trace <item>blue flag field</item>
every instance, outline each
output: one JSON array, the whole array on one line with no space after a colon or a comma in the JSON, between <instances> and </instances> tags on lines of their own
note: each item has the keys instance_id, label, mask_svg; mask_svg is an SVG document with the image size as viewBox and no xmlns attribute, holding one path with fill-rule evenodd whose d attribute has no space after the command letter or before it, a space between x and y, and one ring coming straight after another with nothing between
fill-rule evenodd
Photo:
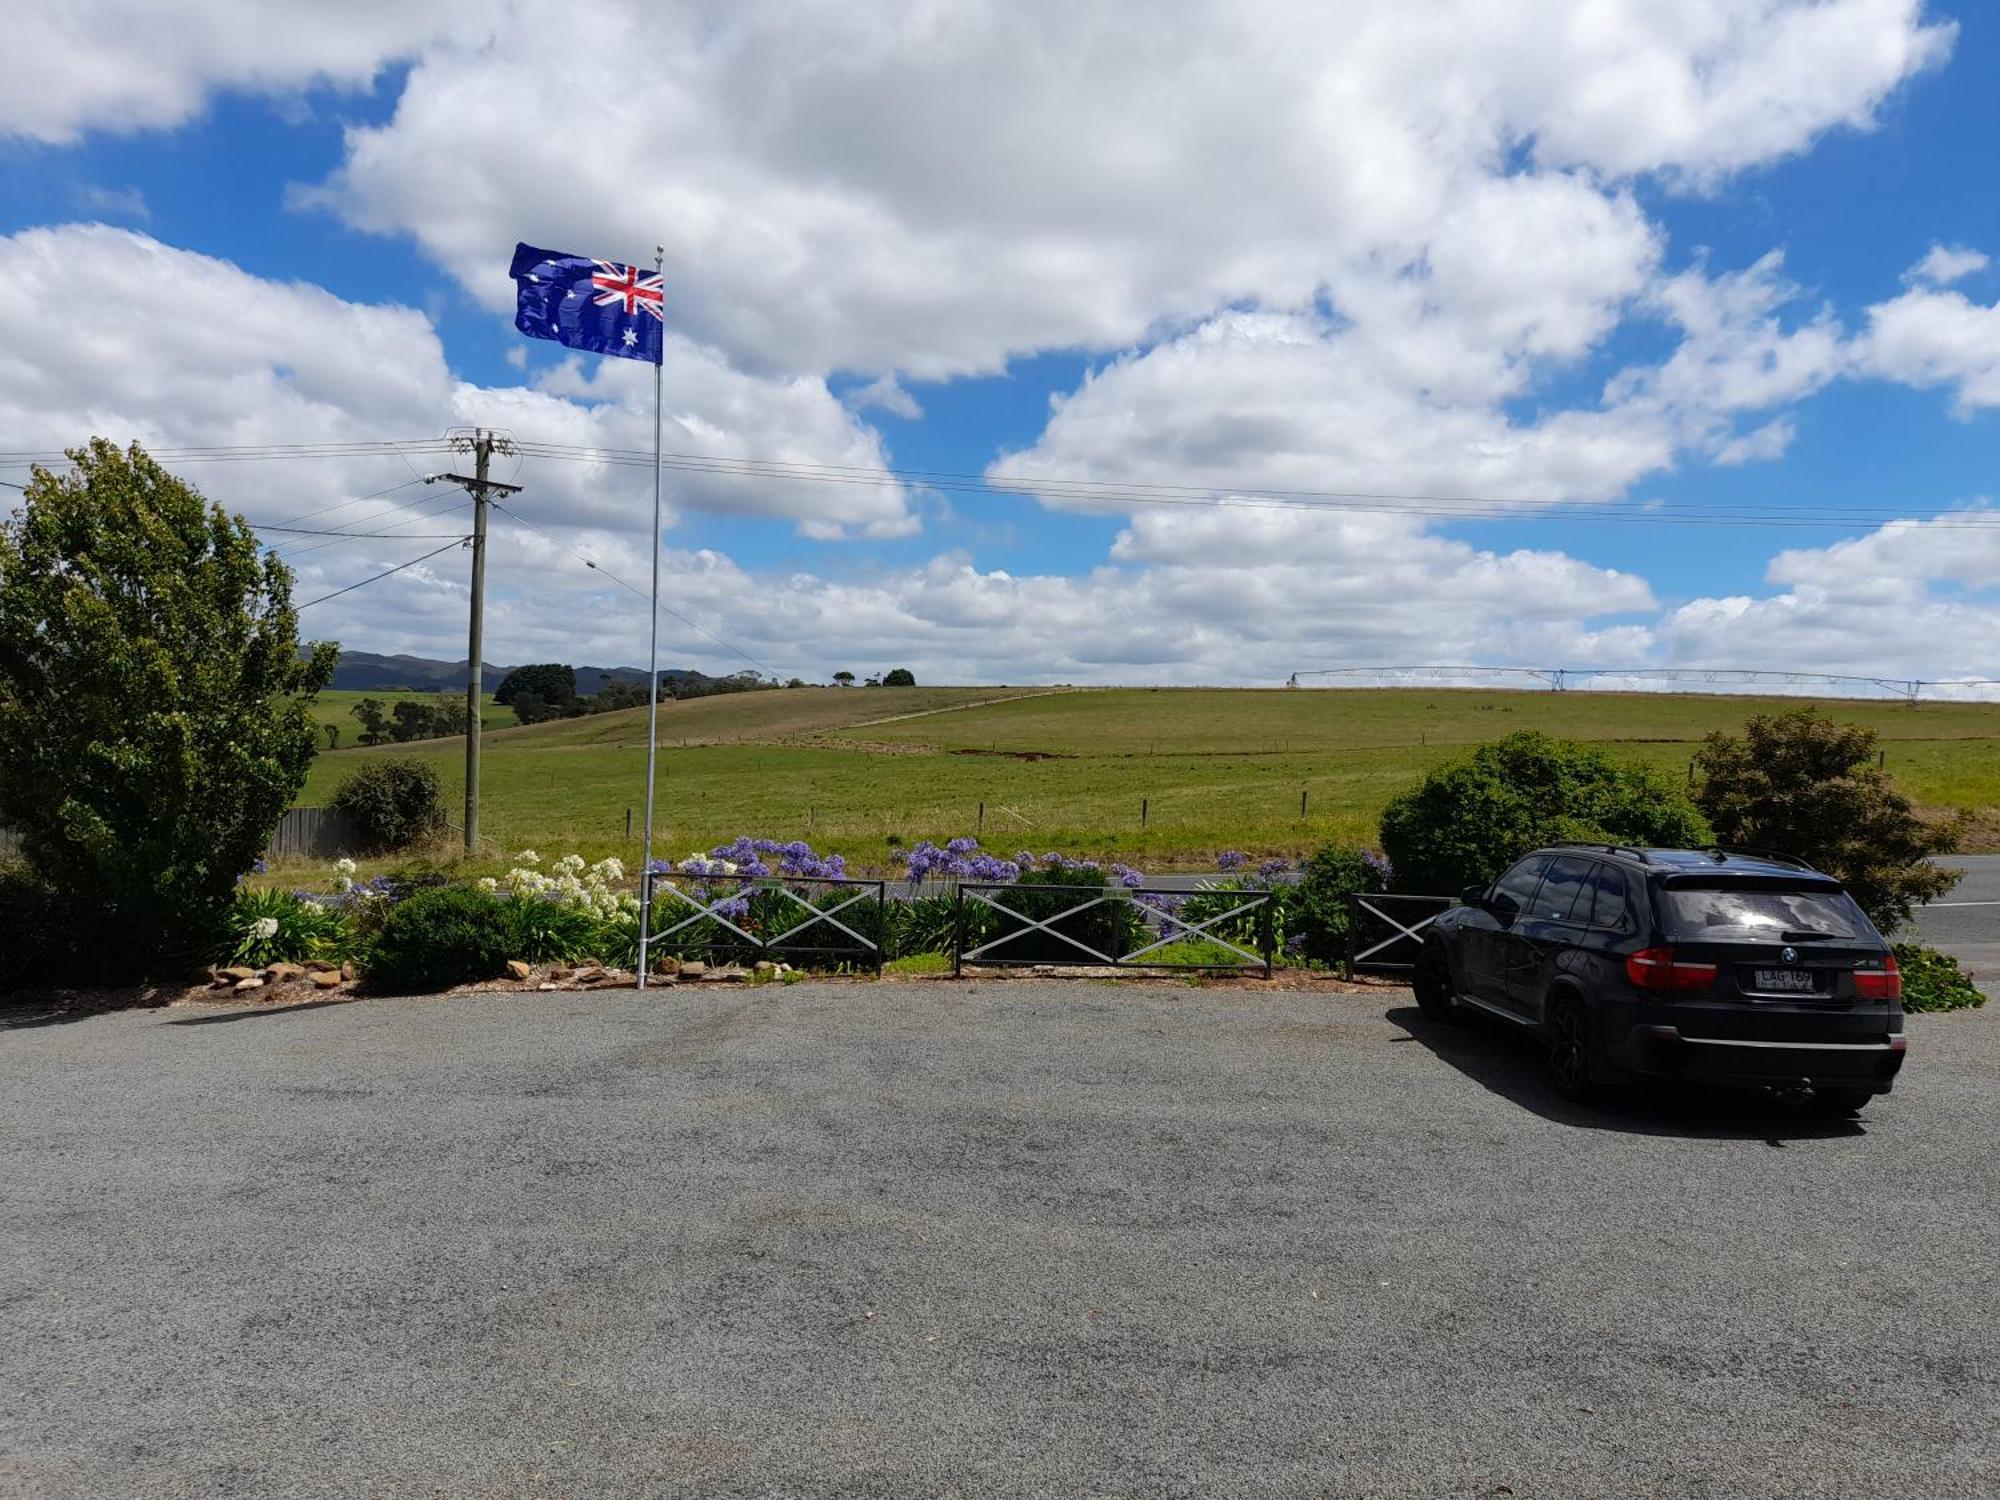
<instances>
[{"instance_id":1,"label":"blue flag field","mask_svg":"<svg viewBox=\"0 0 2000 1500\"><path fill-rule=\"evenodd\" d=\"M517 282L516 328L532 337L549 339L581 351L661 363L663 358L663 276L631 266L517 244L509 275Z\"/></svg>"}]
</instances>

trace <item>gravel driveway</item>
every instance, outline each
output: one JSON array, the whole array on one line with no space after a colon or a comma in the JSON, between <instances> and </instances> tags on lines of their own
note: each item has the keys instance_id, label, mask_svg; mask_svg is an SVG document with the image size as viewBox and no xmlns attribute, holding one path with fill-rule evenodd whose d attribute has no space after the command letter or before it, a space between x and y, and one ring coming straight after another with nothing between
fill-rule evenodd
<instances>
[{"instance_id":1,"label":"gravel driveway","mask_svg":"<svg viewBox=\"0 0 2000 1500\"><path fill-rule=\"evenodd\" d=\"M1346 996L1019 982L457 997L248 1011L141 1011L0 1032L0 1495L47 1497L606 1497L684 1495L1990 1496L1999 1489L2000 1012L1914 1019L1903 1086L1854 1125L1823 1127L1775 1111L1579 1113L1555 1101L1509 1038L1422 1023L1398 990Z\"/></svg>"}]
</instances>

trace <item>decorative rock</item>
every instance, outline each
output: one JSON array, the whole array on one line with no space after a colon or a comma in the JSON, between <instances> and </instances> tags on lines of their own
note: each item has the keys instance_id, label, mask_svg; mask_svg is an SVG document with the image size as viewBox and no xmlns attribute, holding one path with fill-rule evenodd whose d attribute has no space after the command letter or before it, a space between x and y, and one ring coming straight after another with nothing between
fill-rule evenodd
<instances>
[{"instance_id":1,"label":"decorative rock","mask_svg":"<svg viewBox=\"0 0 2000 1500\"><path fill-rule=\"evenodd\" d=\"M354 964L350 962L342 964L339 970L341 978L345 981L352 981L357 978L357 971Z\"/></svg>"},{"instance_id":2,"label":"decorative rock","mask_svg":"<svg viewBox=\"0 0 2000 1500\"><path fill-rule=\"evenodd\" d=\"M254 976L237 980L233 987L236 993L242 993L260 990L265 987L265 980Z\"/></svg>"},{"instance_id":3,"label":"decorative rock","mask_svg":"<svg viewBox=\"0 0 2000 1500\"><path fill-rule=\"evenodd\" d=\"M565 981L573 978L574 970L568 967L557 967L549 970L548 976L551 981Z\"/></svg>"},{"instance_id":4,"label":"decorative rock","mask_svg":"<svg viewBox=\"0 0 2000 1500\"><path fill-rule=\"evenodd\" d=\"M550 982L545 982L537 985L537 990L543 992L550 992L555 991L559 988L557 984Z\"/></svg>"},{"instance_id":5,"label":"decorative rock","mask_svg":"<svg viewBox=\"0 0 2000 1500\"><path fill-rule=\"evenodd\" d=\"M778 972L778 967L774 962L767 960L761 960L755 963L753 971L759 975L770 975Z\"/></svg>"},{"instance_id":6,"label":"decorative rock","mask_svg":"<svg viewBox=\"0 0 2000 1500\"><path fill-rule=\"evenodd\" d=\"M678 974L670 973L655 974L648 982L648 988L669 988L677 986L679 979Z\"/></svg>"},{"instance_id":7,"label":"decorative rock","mask_svg":"<svg viewBox=\"0 0 2000 1500\"><path fill-rule=\"evenodd\" d=\"M777 973L781 976L790 974L794 971L792 966L787 963L779 963L777 966Z\"/></svg>"},{"instance_id":8,"label":"decorative rock","mask_svg":"<svg viewBox=\"0 0 2000 1500\"><path fill-rule=\"evenodd\" d=\"M589 984L594 983L606 977L606 972L602 967L592 966L575 971L573 978L576 983L583 984Z\"/></svg>"},{"instance_id":9,"label":"decorative rock","mask_svg":"<svg viewBox=\"0 0 2000 1500\"><path fill-rule=\"evenodd\" d=\"M663 954L652 958L652 969L655 974L668 975L679 974L683 963L677 955Z\"/></svg>"},{"instance_id":10,"label":"decorative rock","mask_svg":"<svg viewBox=\"0 0 2000 1500\"><path fill-rule=\"evenodd\" d=\"M319 989L331 989L339 986L343 982L337 970L326 969L313 971L309 975L311 983Z\"/></svg>"},{"instance_id":11,"label":"decorative rock","mask_svg":"<svg viewBox=\"0 0 2000 1500\"><path fill-rule=\"evenodd\" d=\"M698 960L683 961L678 968L679 977L698 980L705 977L709 971L705 962Z\"/></svg>"},{"instance_id":12,"label":"decorative rock","mask_svg":"<svg viewBox=\"0 0 2000 1500\"><path fill-rule=\"evenodd\" d=\"M706 976L709 980L741 983L748 979L748 971L739 966L732 965L711 971Z\"/></svg>"},{"instance_id":13,"label":"decorative rock","mask_svg":"<svg viewBox=\"0 0 2000 1500\"><path fill-rule=\"evenodd\" d=\"M325 972L338 973L340 966L326 960L312 959L304 962L303 969L309 973L320 973Z\"/></svg>"},{"instance_id":14,"label":"decorative rock","mask_svg":"<svg viewBox=\"0 0 2000 1500\"><path fill-rule=\"evenodd\" d=\"M264 972L264 977L274 983L282 982L297 977L305 971L300 966L283 962L270 965Z\"/></svg>"},{"instance_id":15,"label":"decorative rock","mask_svg":"<svg viewBox=\"0 0 2000 1500\"><path fill-rule=\"evenodd\" d=\"M506 966L509 973L515 980L525 981L531 978L533 974L533 968L528 964L519 960L508 960Z\"/></svg>"},{"instance_id":16,"label":"decorative rock","mask_svg":"<svg viewBox=\"0 0 2000 1500\"><path fill-rule=\"evenodd\" d=\"M218 971L218 976L233 981L241 981L258 977L258 971L244 966L231 966Z\"/></svg>"}]
</instances>

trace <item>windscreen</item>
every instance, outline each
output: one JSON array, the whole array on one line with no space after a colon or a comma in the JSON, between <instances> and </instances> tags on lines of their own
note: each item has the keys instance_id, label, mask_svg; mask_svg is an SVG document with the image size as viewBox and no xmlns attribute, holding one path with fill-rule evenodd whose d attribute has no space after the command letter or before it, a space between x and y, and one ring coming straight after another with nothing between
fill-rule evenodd
<instances>
[{"instance_id":1,"label":"windscreen","mask_svg":"<svg viewBox=\"0 0 2000 1500\"><path fill-rule=\"evenodd\" d=\"M1820 939L1873 939L1875 934L1855 902L1843 890L1795 889L1735 885L1708 887L1666 886L1661 892L1665 919L1670 935L1681 940L1804 942Z\"/></svg>"}]
</instances>

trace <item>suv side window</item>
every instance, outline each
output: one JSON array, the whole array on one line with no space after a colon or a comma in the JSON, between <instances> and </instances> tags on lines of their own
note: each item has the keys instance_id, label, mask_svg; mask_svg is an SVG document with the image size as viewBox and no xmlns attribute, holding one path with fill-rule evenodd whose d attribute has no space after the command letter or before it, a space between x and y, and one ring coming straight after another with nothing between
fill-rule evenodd
<instances>
[{"instance_id":1,"label":"suv side window","mask_svg":"<svg viewBox=\"0 0 2000 1500\"><path fill-rule=\"evenodd\" d=\"M1503 899L1511 903L1515 914L1528 912L1545 870L1552 860L1547 855L1531 855L1518 863L1503 875L1493 888L1492 896L1496 905Z\"/></svg>"},{"instance_id":2,"label":"suv side window","mask_svg":"<svg viewBox=\"0 0 2000 1500\"><path fill-rule=\"evenodd\" d=\"M1594 862L1581 857L1561 856L1553 860L1534 899L1532 915L1541 920L1589 922L1592 909L1590 880Z\"/></svg>"},{"instance_id":3,"label":"suv side window","mask_svg":"<svg viewBox=\"0 0 2000 1500\"><path fill-rule=\"evenodd\" d=\"M1629 889L1624 874L1612 865L1598 864L1594 869L1590 883L1591 903L1586 917L1582 897L1578 907L1578 920L1587 920L1592 927L1618 932L1628 933L1636 929L1630 907Z\"/></svg>"}]
</instances>

